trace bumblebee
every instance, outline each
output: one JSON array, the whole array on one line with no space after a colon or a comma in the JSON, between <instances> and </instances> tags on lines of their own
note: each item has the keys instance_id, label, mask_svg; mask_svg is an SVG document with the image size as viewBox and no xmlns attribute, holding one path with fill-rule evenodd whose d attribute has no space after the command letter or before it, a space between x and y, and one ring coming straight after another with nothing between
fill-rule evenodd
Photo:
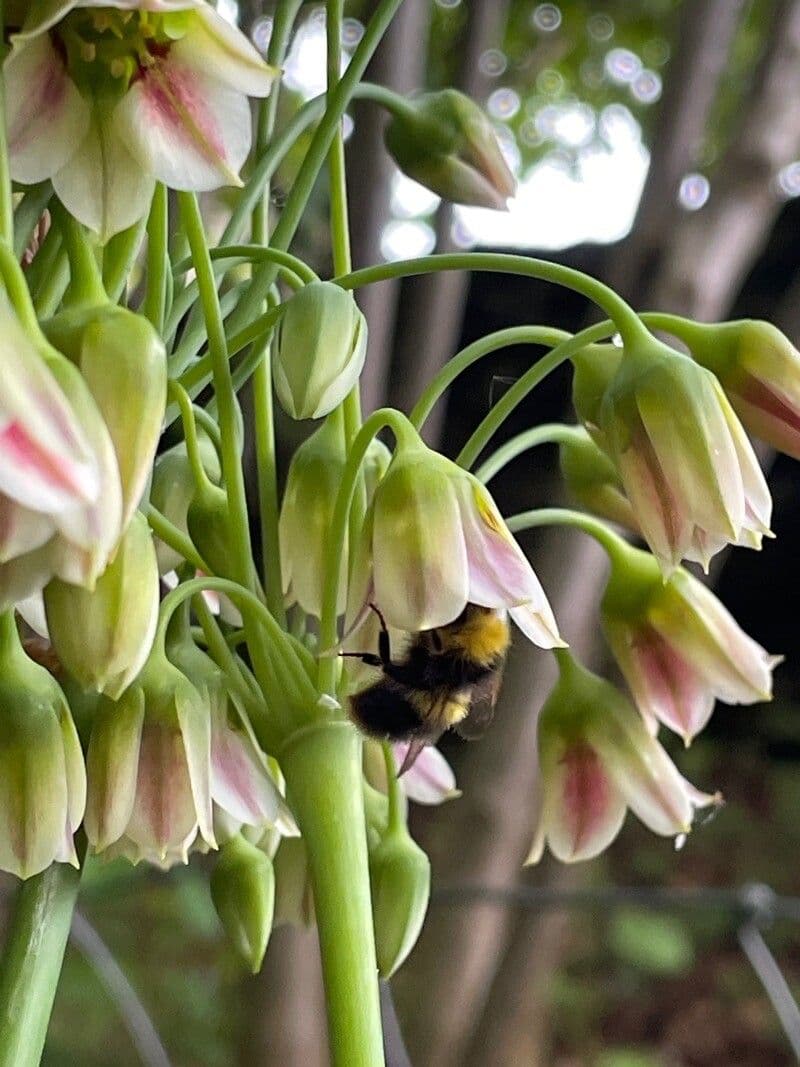
<instances>
[{"instance_id":1,"label":"bumblebee","mask_svg":"<svg viewBox=\"0 0 800 1067\"><path fill-rule=\"evenodd\" d=\"M377 653L342 652L382 671L382 678L350 698L351 718L366 734L385 740L410 740L408 752L399 773L409 769L425 746L434 742L450 727L466 738L478 736L491 721L500 685L502 670L510 640L509 626L505 615L488 608L469 603L459 617L449 624L412 635L403 655L396 661L392 659L388 629L380 611L372 604L381 624Z\"/></svg>"}]
</instances>

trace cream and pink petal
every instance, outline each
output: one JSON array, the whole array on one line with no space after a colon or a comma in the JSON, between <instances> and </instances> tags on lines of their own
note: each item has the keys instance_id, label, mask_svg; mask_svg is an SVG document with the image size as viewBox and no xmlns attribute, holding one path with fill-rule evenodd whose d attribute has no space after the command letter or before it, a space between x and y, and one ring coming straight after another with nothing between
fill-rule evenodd
<instances>
[{"instance_id":1,"label":"cream and pink petal","mask_svg":"<svg viewBox=\"0 0 800 1067\"><path fill-rule=\"evenodd\" d=\"M280 793L258 754L247 736L225 724L215 724L212 735L211 754L211 793L213 801L238 822L250 826L262 826L274 823L281 805Z\"/></svg>"},{"instance_id":2,"label":"cream and pink petal","mask_svg":"<svg viewBox=\"0 0 800 1067\"><path fill-rule=\"evenodd\" d=\"M208 4L202 3L197 6L197 18L189 34L174 46L175 53L179 56L185 51L193 58L200 60L209 74L237 92L253 97L264 97L268 95L279 71L266 64L256 49L241 32L224 19Z\"/></svg>"},{"instance_id":3,"label":"cream and pink petal","mask_svg":"<svg viewBox=\"0 0 800 1067\"><path fill-rule=\"evenodd\" d=\"M417 803L427 805L437 805L461 795L457 787L453 770L439 750L433 746L426 746L412 765L400 779L401 786L409 799ZM400 742L393 745L395 762L398 767L402 765L409 748L409 742Z\"/></svg>"},{"instance_id":4,"label":"cream and pink petal","mask_svg":"<svg viewBox=\"0 0 800 1067\"><path fill-rule=\"evenodd\" d=\"M13 178L23 183L35 183L51 177L68 162L80 144L89 125L90 109L68 76L64 63L54 48L49 37L45 35L15 47L3 67L6 85L6 116L10 169Z\"/></svg>"},{"instance_id":5,"label":"cream and pink petal","mask_svg":"<svg viewBox=\"0 0 800 1067\"><path fill-rule=\"evenodd\" d=\"M144 716L143 696L140 690L130 692L122 703L113 704L109 701L102 702L94 721L86 759L87 773L87 800L85 826L88 839L96 851L104 850L124 834L132 815L137 786L141 739Z\"/></svg>"},{"instance_id":6,"label":"cream and pink petal","mask_svg":"<svg viewBox=\"0 0 800 1067\"><path fill-rule=\"evenodd\" d=\"M241 185L238 173L249 152L252 134L252 117L248 98L216 81L178 42L166 57L157 61L130 89L114 111L114 123L143 168L170 187L183 190L208 191L227 185Z\"/></svg>"},{"instance_id":7,"label":"cream and pink petal","mask_svg":"<svg viewBox=\"0 0 800 1067\"><path fill-rule=\"evenodd\" d=\"M196 832L198 823L188 766L180 732L174 727L146 722L142 731L137 784L133 809L125 835L145 853L164 857Z\"/></svg>"}]
</instances>

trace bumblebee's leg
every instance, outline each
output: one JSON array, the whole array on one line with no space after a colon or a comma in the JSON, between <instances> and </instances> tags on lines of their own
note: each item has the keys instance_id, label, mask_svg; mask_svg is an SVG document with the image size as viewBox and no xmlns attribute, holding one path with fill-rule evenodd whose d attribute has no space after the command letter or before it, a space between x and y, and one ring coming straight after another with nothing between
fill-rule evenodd
<instances>
[{"instance_id":1,"label":"bumblebee's leg","mask_svg":"<svg viewBox=\"0 0 800 1067\"><path fill-rule=\"evenodd\" d=\"M392 665L391 657L390 638L388 628L383 615L380 610L374 603L370 603L369 607L375 612L378 617L380 623L381 629L379 636L379 654L382 666Z\"/></svg>"},{"instance_id":2,"label":"bumblebee's leg","mask_svg":"<svg viewBox=\"0 0 800 1067\"><path fill-rule=\"evenodd\" d=\"M356 658L368 665L381 668L384 664L380 656L373 653L363 652L338 652L339 656Z\"/></svg>"}]
</instances>

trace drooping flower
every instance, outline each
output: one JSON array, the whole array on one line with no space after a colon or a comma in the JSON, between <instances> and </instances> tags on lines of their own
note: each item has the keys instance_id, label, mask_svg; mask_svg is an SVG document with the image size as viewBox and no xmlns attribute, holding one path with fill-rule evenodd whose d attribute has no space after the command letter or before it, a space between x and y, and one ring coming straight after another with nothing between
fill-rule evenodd
<instances>
[{"instance_id":1,"label":"drooping flower","mask_svg":"<svg viewBox=\"0 0 800 1067\"><path fill-rule=\"evenodd\" d=\"M731 704L751 704L772 699L772 671L782 658L770 655L743 631L715 595L683 568L676 569L665 582L653 557L621 542L611 556L612 568L602 604L602 623L607 639L649 729L654 735L660 722L683 737L686 744L708 723L716 698Z\"/></svg>"},{"instance_id":2,"label":"drooping flower","mask_svg":"<svg viewBox=\"0 0 800 1067\"><path fill-rule=\"evenodd\" d=\"M54 862L64 862L79 866L72 838L83 817L86 797L86 777L79 739L63 692L48 671L28 657L21 646L12 613L0 614L0 868L24 879L37 874Z\"/></svg>"},{"instance_id":3,"label":"drooping flower","mask_svg":"<svg viewBox=\"0 0 800 1067\"><path fill-rule=\"evenodd\" d=\"M157 565L152 537L145 517L137 511L121 540L113 560L98 580L92 591L55 579L45 587L44 600L49 635L59 660L84 688L94 689L116 700L138 675L151 650L158 617L159 589Z\"/></svg>"},{"instance_id":4,"label":"drooping flower","mask_svg":"<svg viewBox=\"0 0 800 1067\"><path fill-rule=\"evenodd\" d=\"M93 721L87 756L88 794L85 827L92 849L110 855L124 855L135 863L143 859L163 868L186 859L198 832L211 848L216 847L212 824L211 775L211 722L209 706L203 694L156 647L140 675L116 703L103 698Z\"/></svg>"},{"instance_id":5,"label":"drooping flower","mask_svg":"<svg viewBox=\"0 0 800 1067\"><path fill-rule=\"evenodd\" d=\"M6 608L40 590L53 574L75 584L91 586L104 569L119 540L122 527L122 496L118 464L107 427L79 371L46 343L32 341L6 303L0 303L0 330L4 371L3 395L0 401L0 466L0 608Z\"/></svg>"},{"instance_id":6,"label":"drooping flower","mask_svg":"<svg viewBox=\"0 0 800 1067\"><path fill-rule=\"evenodd\" d=\"M760 548L762 537L770 533L771 499L764 477L746 434L715 376L692 359L653 339L626 350L599 404L598 416L601 439L617 467L641 531L667 575L684 557L707 565L714 554L728 543Z\"/></svg>"},{"instance_id":7,"label":"drooping flower","mask_svg":"<svg viewBox=\"0 0 800 1067\"><path fill-rule=\"evenodd\" d=\"M760 320L743 320L720 323L699 323L670 315L665 326L687 344L694 359L717 375L732 405L748 432L795 459L800 459L800 352L776 326Z\"/></svg>"},{"instance_id":8,"label":"drooping flower","mask_svg":"<svg viewBox=\"0 0 800 1067\"><path fill-rule=\"evenodd\" d=\"M292 457L280 510L279 531L282 579L287 603L297 603L308 614L320 617L325 576L327 540L346 459L344 445L337 420L330 418L300 445ZM365 457L365 473L369 497L388 466L390 456L385 445L374 438ZM340 612L345 608L347 550L342 555L339 586Z\"/></svg>"},{"instance_id":9,"label":"drooping flower","mask_svg":"<svg viewBox=\"0 0 800 1067\"><path fill-rule=\"evenodd\" d=\"M540 778L539 785L540 803L536 830L527 863L538 863L547 844L554 855L564 863L594 858L616 838L629 807L653 832L665 836L679 836L691 830L695 810L719 803L719 797L702 793L684 779L656 739L648 732L639 713L614 686L581 667L566 652L559 655L561 675L540 713L538 733Z\"/></svg>"},{"instance_id":10,"label":"drooping flower","mask_svg":"<svg viewBox=\"0 0 800 1067\"><path fill-rule=\"evenodd\" d=\"M135 223L146 212L157 179L174 188L201 191L239 183L238 174L251 145L251 116L247 96L266 97L275 75L244 36L224 20L206 0L33 0L4 67L7 99L6 109L12 177L26 185L51 178L55 191L71 214L105 238Z\"/></svg>"},{"instance_id":11,"label":"drooping flower","mask_svg":"<svg viewBox=\"0 0 800 1067\"><path fill-rule=\"evenodd\" d=\"M385 134L387 148L403 172L435 193L455 203L502 210L516 189L516 182L506 162L490 119L472 99L457 90L446 89L417 97L400 113L394 114Z\"/></svg>"},{"instance_id":12,"label":"drooping flower","mask_svg":"<svg viewBox=\"0 0 800 1067\"><path fill-rule=\"evenodd\" d=\"M354 566L348 613L354 629L363 621L372 602L379 608L389 625L412 633L444 625L458 617L468 603L508 611L521 630L538 646L549 649L561 644L556 622L538 578L508 529L488 491L473 475L431 450L417 439L398 443L391 464L377 488L367 514Z\"/></svg>"}]
</instances>

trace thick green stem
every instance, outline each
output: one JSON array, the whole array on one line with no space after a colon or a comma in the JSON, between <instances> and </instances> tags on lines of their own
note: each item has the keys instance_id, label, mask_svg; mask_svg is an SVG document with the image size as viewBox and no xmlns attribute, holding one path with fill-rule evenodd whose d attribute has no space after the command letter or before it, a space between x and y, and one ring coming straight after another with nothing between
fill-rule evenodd
<instances>
[{"instance_id":1,"label":"thick green stem","mask_svg":"<svg viewBox=\"0 0 800 1067\"><path fill-rule=\"evenodd\" d=\"M0 1067L38 1067L43 1050L73 913L77 898L81 872L68 865L58 863L22 884L15 902L0 968Z\"/></svg>"},{"instance_id":2,"label":"thick green stem","mask_svg":"<svg viewBox=\"0 0 800 1067\"><path fill-rule=\"evenodd\" d=\"M346 721L328 721L297 731L280 753L280 763L287 782L288 795L306 844L320 943L333 1067L381 1067L384 1063L362 787L361 740L354 727Z\"/></svg>"}]
</instances>

